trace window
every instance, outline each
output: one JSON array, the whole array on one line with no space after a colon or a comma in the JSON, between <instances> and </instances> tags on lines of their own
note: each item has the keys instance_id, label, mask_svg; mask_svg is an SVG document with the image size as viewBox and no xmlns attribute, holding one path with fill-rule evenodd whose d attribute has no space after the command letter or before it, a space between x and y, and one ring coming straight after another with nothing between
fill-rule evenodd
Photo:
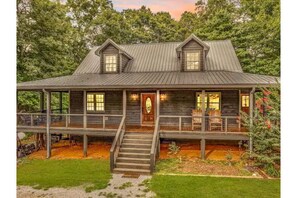
<instances>
[{"instance_id":1,"label":"window","mask_svg":"<svg viewBox=\"0 0 297 198\"><path fill-rule=\"evenodd\" d=\"M104 111L105 109L105 100L104 102L105 98L105 94L103 93L87 93L87 111L91 111L96 112Z\"/></svg>"},{"instance_id":2,"label":"window","mask_svg":"<svg viewBox=\"0 0 297 198\"><path fill-rule=\"evenodd\" d=\"M241 107L249 107L249 103L250 103L249 99L249 95L242 95L241 98Z\"/></svg>"},{"instance_id":3,"label":"window","mask_svg":"<svg viewBox=\"0 0 297 198\"><path fill-rule=\"evenodd\" d=\"M189 70L200 70L200 52L186 52L186 69Z\"/></svg>"},{"instance_id":4,"label":"window","mask_svg":"<svg viewBox=\"0 0 297 198\"><path fill-rule=\"evenodd\" d=\"M221 93L219 92L207 92L209 93L205 93L205 106L206 110L220 110L221 102ZM196 109L202 109L202 93L196 93Z\"/></svg>"},{"instance_id":5,"label":"window","mask_svg":"<svg viewBox=\"0 0 297 198\"><path fill-rule=\"evenodd\" d=\"M117 70L117 56L115 55L107 55L103 56L105 57L105 71L108 72L116 72Z\"/></svg>"}]
</instances>

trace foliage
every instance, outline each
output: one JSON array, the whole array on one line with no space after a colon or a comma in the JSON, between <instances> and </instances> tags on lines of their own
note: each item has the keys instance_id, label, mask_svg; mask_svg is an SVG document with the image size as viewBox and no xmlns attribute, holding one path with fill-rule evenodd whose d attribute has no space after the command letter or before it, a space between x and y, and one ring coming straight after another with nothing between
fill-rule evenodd
<instances>
[{"instance_id":1,"label":"foliage","mask_svg":"<svg viewBox=\"0 0 297 198\"><path fill-rule=\"evenodd\" d=\"M230 150L228 150L226 156L225 155L227 162L228 160L228 162L231 167L232 164L231 163L233 156Z\"/></svg>"},{"instance_id":2,"label":"foliage","mask_svg":"<svg viewBox=\"0 0 297 198\"><path fill-rule=\"evenodd\" d=\"M98 189L102 189L106 188L108 183L111 178L111 175L109 171L109 161L103 160L26 160L26 163L20 164L17 168L17 185L25 185L40 189L46 189L54 187L63 187L61 188L70 187L84 185L87 192Z\"/></svg>"},{"instance_id":3,"label":"foliage","mask_svg":"<svg viewBox=\"0 0 297 198\"><path fill-rule=\"evenodd\" d=\"M267 180L253 179L231 178L215 177L179 176L173 176L153 175L149 185L150 190L156 193L158 197L178 197L182 198L195 197L228 197L232 198L243 197L251 197L249 198L258 197L280 197L280 180ZM178 187L178 190L175 189ZM203 192L203 195L200 193Z\"/></svg>"},{"instance_id":4,"label":"foliage","mask_svg":"<svg viewBox=\"0 0 297 198\"><path fill-rule=\"evenodd\" d=\"M127 182L123 183L120 187L119 185L118 189L122 190L133 186L132 182ZM116 188L116 187L115 186L115 188Z\"/></svg>"},{"instance_id":5,"label":"foliage","mask_svg":"<svg viewBox=\"0 0 297 198\"><path fill-rule=\"evenodd\" d=\"M48 0L17 0L17 81L21 82L72 74L75 69L86 55L90 48L101 44L109 37L119 44L181 41L193 33L204 40L231 39L243 68L247 72L280 76L280 0L208 0L207 6L200 0L195 3L196 13L185 11L177 22L168 12L160 12L154 13L148 8L144 6L138 9L127 9L119 12L114 9L111 0L68 0L64 3ZM19 96L19 106L26 110L37 109L38 98L30 93Z\"/></svg>"},{"instance_id":6,"label":"foliage","mask_svg":"<svg viewBox=\"0 0 297 198\"><path fill-rule=\"evenodd\" d=\"M279 176L280 174L280 124L280 87L270 87L272 88L262 89L263 94L256 96L256 102L255 115L253 119L253 124L250 128L250 134L252 138L253 142L253 151L251 156L255 161L257 166L264 169L267 173L273 176ZM250 118L247 114L243 113L244 121L246 126L249 127Z\"/></svg>"},{"instance_id":7,"label":"foliage","mask_svg":"<svg viewBox=\"0 0 297 198\"><path fill-rule=\"evenodd\" d=\"M168 150L169 148L169 154L176 154L180 151L180 147L176 145L176 142L171 142L169 145Z\"/></svg>"}]
</instances>

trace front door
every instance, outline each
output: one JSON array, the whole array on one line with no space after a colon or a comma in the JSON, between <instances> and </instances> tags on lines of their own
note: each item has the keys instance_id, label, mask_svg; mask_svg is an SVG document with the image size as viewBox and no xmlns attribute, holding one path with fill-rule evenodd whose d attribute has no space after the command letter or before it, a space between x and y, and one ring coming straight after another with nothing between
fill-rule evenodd
<instances>
[{"instance_id":1,"label":"front door","mask_svg":"<svg viewBox=\"0 0 297 198\"><path fill-rule=\"evenodd\" d=\"M153 93L143 93L142 96L142 124L145 125L153 125L155 120L155 94Z\"/></svg>"}]
</instances>

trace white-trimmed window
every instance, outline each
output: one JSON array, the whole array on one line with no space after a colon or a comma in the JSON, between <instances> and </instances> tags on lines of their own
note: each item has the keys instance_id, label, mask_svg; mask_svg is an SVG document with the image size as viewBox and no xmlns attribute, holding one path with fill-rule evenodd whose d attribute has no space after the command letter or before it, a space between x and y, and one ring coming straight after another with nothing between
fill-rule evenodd
<instances>
[{"instance_id":1,"label":"white-trimmed window","mask_svg":"<svg viewBox=\"0 0 297 198\"><path fill-rule=\"evenodd\" d=\"M87 93L87 111L92 112L103 112L105 109L105 94L103 93Z\"/></svg>"},{"instance_id":2,"label":"white-trimmed window","mask_svg":"<svg viewBox=\"0 0 297 198\"><path fill-rule=\"evenodd\" d=\"M219 92L206 92L205 95L205 108L207 111L210 110L220 110L221 108L221 93ZM203 93L200 92L196 93L196 109L202 109L202 94Z\"/></svg>"},{"instance_id":3,"label":"white-trimmed window","mask_svg":"<svg viewBox=\"0 0 297 198\"><path fill-rule=\"evenodd\" d=\"M117 70L117 55L104 55L105 67L105 71L108 72L116 72Z\"/></svg>"},{"instance_id":4,"label":"white-trimmed window","mask_svg":"<svg viewBox=\"0 0 297 198\"><path fill-rule=\"evenodd\" d=\"M185 58L186 62L186 70L200 70L200 51L195 51L197 52L186 52L186 60Z\"/></svg>"}]
</instances>

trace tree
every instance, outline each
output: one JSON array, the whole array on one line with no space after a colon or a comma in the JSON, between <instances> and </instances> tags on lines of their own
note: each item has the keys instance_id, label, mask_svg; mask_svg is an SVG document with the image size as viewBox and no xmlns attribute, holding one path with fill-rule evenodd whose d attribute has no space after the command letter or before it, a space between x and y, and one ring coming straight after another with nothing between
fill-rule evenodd
<instances>
[{"instance_id":1,"label":"tree","mask_svg":"<svg viewBox=\"0 0 297 198\"><path fill-rule=\"evenodd\" d=\"M264 0L266 1L258 0L241 0L240 8L238 10L240 17L235 27L235 33L233 39L236 49L237 54L244 70L248 72L262 74L280 76L280 4L278 0Z\"/></svg>"},{"instance_id":2,"label":"tree","mask_svg":"<svg viewBox=\"0 0 297 198\"><path fill-rule=\"evenodd\" d=\"M256 100L255 117L251 118L246 114L242 113L246 127L250 127L250 135L252 137L253 145L253 151L251 156L254 161L256 166L264 169L269 175L276 176L280 176L280 87L273 87L269 88L263 88L262 91L263 94L257 95ZM250 119L254 120L251 128L250 126Z\"/></svg>"}]
</instances>

